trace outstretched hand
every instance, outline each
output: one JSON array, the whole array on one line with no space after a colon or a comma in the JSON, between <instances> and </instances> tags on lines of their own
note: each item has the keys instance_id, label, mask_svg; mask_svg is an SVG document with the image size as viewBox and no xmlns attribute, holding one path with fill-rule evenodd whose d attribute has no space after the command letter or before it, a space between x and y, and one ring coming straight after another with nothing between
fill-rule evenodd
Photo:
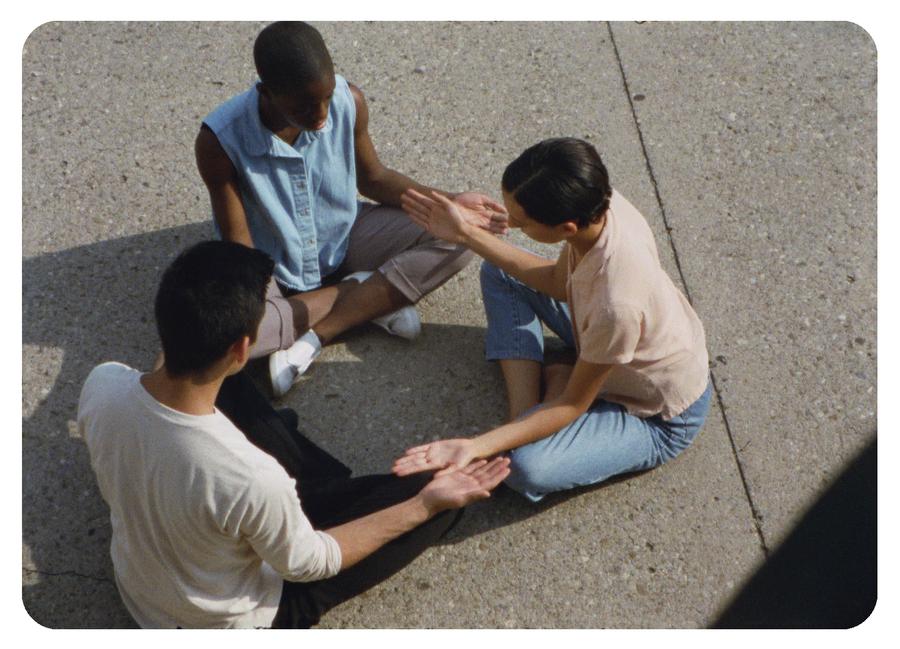
<instances>
[{"instance_id":1,"label":"outstretched hand","mask_svg":"<svg viewBox=\"0 0 900 649\"><path fill-rule=\"evenodd\" d=\"M413 189L409 189L401 195L401 206L413 221L437 237L453 243L465 243L467 228L474 226L498 234L502 234L508 231L508 216L503 206L487 197L479 194L469 193L460 194L453 201L433 191L430 197L420 193Z\"/></svg>"},{"instance_id":2,"label":"outstretched hand","mask_svg":"<svg viewBox=\"0 0 900 649\"><path fill-rule=\"evenodd\" d=\"M411 448L405 451L404 455L395 460L391 471L400 477L420 472L432 470L440 470L439 475L463 468L470 464L475 458L474 446L471 439L460 438L460 439L439 440L431 443Z\"/></svg>"},{"instance_id":3,"label":"outstretched hand","mask_svg":"<svg viewBox=\"0 0 900 649\"><path fill-rule=\"evenodd\" d=\"M438 474L423 488L420 494L427 508L433 512L449 509L463 507L475 501L489 497L490 491L506 478L510 472L508 458L498 457L491 461L481 460L469 464L461 470Z\"/></svg>"},{"instance_id":4,"label":"outstretched hand","mask_svg":"<svg viewBox=\"0 0 900 649\"><path fill-rule=\"evenodd\" d=\"M453 201L466 208L479 217L480 221L476 225L495 234L505 234L509 231L508 221L509 217L504 205L483 194L472 192L464 192L454 196Z\"/></svg>"}]
</instances>

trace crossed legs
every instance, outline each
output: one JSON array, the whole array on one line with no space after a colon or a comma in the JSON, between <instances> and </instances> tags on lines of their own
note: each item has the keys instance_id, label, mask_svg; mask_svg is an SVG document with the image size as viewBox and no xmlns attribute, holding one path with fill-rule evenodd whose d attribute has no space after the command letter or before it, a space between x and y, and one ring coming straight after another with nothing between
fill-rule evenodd
<instances>
[{"instance_id":1,"label":"crossed legs","mask_svg":"<svg viewBox=\"0 0 900 649\"><path fill-rule=\"evenodd\" d=\"M354 327L417 302L425 295L437 288L462 269L472 259L472 253L465 248L436 239L410 220L401 209L363 203L350 234L343 266L325 280L325 286L315 290L287 295L273 282L268 290L266 311L251 356L255 358L291 348L297 340L311 331L315 334L314 345L327 344L340 334ZM362 282L336 281L350 274L368 270L372 274Z\"/></svg>"},{"instance_id":2,"label":"crossed legs","mask_svg":"<svg viewBox=\"0 0 900 649\"><path fill-rule=\"evenodd\" d=\"M431 479L431 475L418 475L401 478L388 474L351 478L349 469L305 437L276 412L245 372L227 378L215 404L245 435L251 442L274 457L296 481L303 510L316 529L326 529L383 509L412 497ZM387 544L359 563L331 578L310 582L284 582L281 601L272 626L302 628L314 625L327 610L363 592L399 571L448 532L461 512L448 510Z\"/></svg>"},{"instance_id":3,"label":"crossed legs","mask_svg":"<svg viewBox=\"0 0 900 649\"><path fill-rule=\"evenodd\" d=\"M505 483L532 501L539 501L548 493L601 482L615 475L652 468L672 459L690 445L702 425L709 407L710 387L682 413L668 421L658 416L643 418L629 414L622 405L599 399L574 421L556 433L510 451L511 472ZM574 348L574 336L566 305L534 291L489 263L484 263L481 271L482 291L488 324L486 357L500 362L507 388L510 420L518 418L542 402L562 394L571 372L571 366L543 365L542 321L563 340L568 347Z\"/></svg>"}]
</instances>

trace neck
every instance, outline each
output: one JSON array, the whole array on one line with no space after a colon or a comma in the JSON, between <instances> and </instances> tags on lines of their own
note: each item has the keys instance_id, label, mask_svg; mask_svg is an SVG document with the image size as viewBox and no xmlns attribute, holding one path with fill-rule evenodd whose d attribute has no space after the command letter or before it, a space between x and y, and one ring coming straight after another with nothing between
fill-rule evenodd
<instances>
[{"instance_id":1,"label":"neck","mask_svg":"<svg viewBox=\"0 0 900 649\"><path fill-rule=\"evenodd\" d=\"M264 126L281 139L292 145L299 135L302 130L289 125L273 107L266 95L261 92L259 93L258 108L261 122Z\"/></svg>"},{"instance_id":2,"label":"neck","mask_svg":"<svg viewBox=\"0 0 900 649\"><path fill-rule=\"evenodd\" d=\"M569 238L568 241L579 257L583 257L596 243L599 239L607 223L607 212L599 221L579 230L576 234Z\"/></svg>"},{"instance_id":3,"label":"neck","mask_svg":"<svg viewBox=\"0 0 900 649\"><path fill-rule=\"evenodd\" d=\"M207 377L190 375L182 377L174 377L168 374L165 365L163 366L141 377L141 382L144 388L158 401L164 405L177 411L191 415L206 415L213 414L215 410L215 400L226 375L211 376Z\"/></svg>"}]
</instances>

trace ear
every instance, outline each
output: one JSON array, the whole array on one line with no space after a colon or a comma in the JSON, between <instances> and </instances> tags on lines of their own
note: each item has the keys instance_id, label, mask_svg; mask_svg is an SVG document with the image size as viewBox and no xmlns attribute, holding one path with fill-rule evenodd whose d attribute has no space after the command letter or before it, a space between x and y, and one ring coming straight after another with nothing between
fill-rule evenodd
<instances>
[{"instance_id":1,"label":"ear","mask_svg":"<svg viewBox=\"0 0 900 649\"><path fill-rule=\"evenodd\" d=\"M245 365L249 357L249 349L251 345L250 336L244 336L231 345L230 351L233 356L234 361L238 363L241 366Z\"/></svg>"},{"instance_id":2,"label":"ear","mask_svg":"<svg viewBox=\"0 0 900 649\"><path fill-rule=\"evenodd\" d=\"M562 223L556 226L560 235L564 238L568 239L577 234L579 230L577 225L575 221L570 220Z\"/></svg>"}]
</instances>

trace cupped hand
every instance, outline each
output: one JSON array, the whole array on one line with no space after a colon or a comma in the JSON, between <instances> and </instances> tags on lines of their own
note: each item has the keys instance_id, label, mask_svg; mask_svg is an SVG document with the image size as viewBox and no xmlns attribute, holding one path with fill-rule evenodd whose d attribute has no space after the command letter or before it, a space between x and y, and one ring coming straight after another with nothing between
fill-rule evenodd
<instances>
[{"instance_id":1,"label":"cupped hand","mask_svg":"<svg viewBox=\"0 0 900 649\"><path fill-rule=\"evenodd\" d=\"M463 507L475 501L489 497L490 491L509 475L509 458L499 457L491 461L480 460L470 463L462 469L450 472L437 474L419 493L428 510L435 513L447 509Z\"/></svg>"},{"instance_id":2,"label":"cupped hand","mask_svg":"<svg viewBox=\"0 0 900 649\"><path fill-rule=\"evenodd\" d=\"M426 196L412 189L408 189L401 196L401 205L411 219L436 237L452 243L465 243L467 235L467 229L474 225L479 227L482 220L479 215L433 191L431 197Z\"/></svg>"},{"instance_id":3,"label":"cupped hand","mask_svg":"<svg viewBox=\"0 0 900 649\"><path fill-rule=\"evenodd\" d=\"M465 207L478 217L476 225L495 234L505 234L509 231L508 220L508 215L504 205L485 195L475 192L464 192L454 196L453 201Z\"/></svg>"},{"instance_id":4,"label":"cupped hand","mask_svg":"<svg viewBox=\"0 0 900 649\"><path fill-rule=\"evenodd\" d=\"M395 460L391 471L400 477L424 471L438 470L442 473L448 473L454 470L465 467L475 459L474 445L471 439L461 438L457 439L441 440L408 449L402 456Z\"/></svg>"}]
</instances>

